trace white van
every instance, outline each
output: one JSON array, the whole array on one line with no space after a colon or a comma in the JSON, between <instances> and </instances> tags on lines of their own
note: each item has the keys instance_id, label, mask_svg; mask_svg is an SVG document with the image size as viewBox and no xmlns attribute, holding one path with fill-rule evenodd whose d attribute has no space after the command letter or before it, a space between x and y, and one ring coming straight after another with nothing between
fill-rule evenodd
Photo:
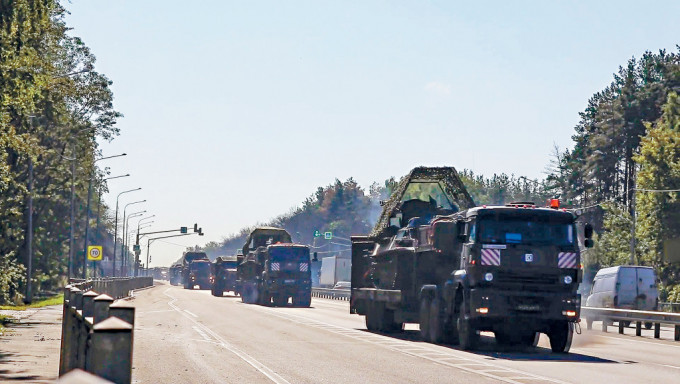
<instances>
[{"instance_id":1,"label":"white van","mask_svg":"<svg viewBox=\"0 0 680 384\"><path fill-rule=\"evenodd\" d=\"M635 266L616 266L602 269L598 271L594 279L590 294L586 301L586 306L591 307L614 308L654 311L658 309L658 291L655 272L651 267Z\"/></svg>"}]
</instances>

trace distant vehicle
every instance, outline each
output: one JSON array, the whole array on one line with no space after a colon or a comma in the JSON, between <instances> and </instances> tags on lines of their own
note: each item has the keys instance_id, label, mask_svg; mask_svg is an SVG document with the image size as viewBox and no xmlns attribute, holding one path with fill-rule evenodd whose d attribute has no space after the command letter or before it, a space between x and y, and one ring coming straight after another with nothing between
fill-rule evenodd
<instances>
[{"instance_id":1,"label":"distant vehicle","mask_svg":"<svg viewBox=\"0 0 680 384\"><path fill-rule=\"evenodd\" d=\"M211 264L209 260L198 259L191 262L188 267L188 276L184 288L187 289L194 289L195 286L197 286L201 289L208 289L211 285Z\"/></svg>"},{"instance_id":2,"label":"distant vehicle","mask_svg":"<svg viewBox=\"0 0 680 384\"><path fill-rule=\"evenodd\" d=\"M641 266L616 266L599 270L594 279L590 294L586 301L586 306L593 307L616 308L652 311L658 310L658 292L656 275L653 268Z\"/></svg>"},{"instance_id":3,"label":"distant vehicle","mask_svg":"<svg viewBox=\"0 0 680 384\"><path fill-rule=\"evenodd\" d=\"M182 267L181 263L175 263L170 267L168 273L170 285L181 285L182 283Z\"/></svg>"},{"instance_id":4,"label":"distant vehicle","mask_svg":"<svg viewBox=\"0 0 680 384\"><path fill-rule=\"evenodd\" d=\"M351 282L347 281L338 281L333 288L334 289L344 289L348 290L351 289Z\"/></svg>"},{"instance_id":5,"label":"distant vehicle","mask_svg":"<svg viewBox=\"0 0 680 384\"><path fill-rule=\"evenodd\" d=\"M309 307L311 303L311 275L309 247L298 244L292 244L290 234L282 228L263 227L254 229L243 248L243 255L237 255L238 264L237 269L237 289L244 303L281 306L287 305L290 297L294 306Z\"/></svg>"},{"instance_id":6,"label":"distant vehicle","mask_svg":"<svg viewBox=\"0 0 680 384\"><path fill-rule=\"evenodd\" d=\"M341 258L336 256L332 256L321 259L321 267L319 281L319 286L329 288L334 286L339 281L351 281L351 258Z\"/></svg>"},{"instance_id":7,"label":"distant vehicle","mask_svg":"<svg viewBox=\"0 0 680 384\"><path fill-rule=\"evenodd\" d=\"M191 279L190 281L191 273L190 266L192 262L199 260L204 260L209 263L209 259L206 253L202 252L189 251L183 253L182 258L178 262L181 266L181 283L185 289L193 289L193 285L191 285ZM209 264L208 265L208 273L207 277L208 281L205 286L209 286Z\"/></svg>"},{"instance_id":8,"label":"distant vehicle","mask_svg":"<svg viewBox=\"0 0 680 384\"><path fill-rule=\"evenodd\" d=\"M217 257L211 266L211 277L212 287L211 292L213 296L223 296L225 291L232 291L237 294L236 282L237 280L237 266L238 264L236 256L230 257Z\"/></svg>"}]
</instances>

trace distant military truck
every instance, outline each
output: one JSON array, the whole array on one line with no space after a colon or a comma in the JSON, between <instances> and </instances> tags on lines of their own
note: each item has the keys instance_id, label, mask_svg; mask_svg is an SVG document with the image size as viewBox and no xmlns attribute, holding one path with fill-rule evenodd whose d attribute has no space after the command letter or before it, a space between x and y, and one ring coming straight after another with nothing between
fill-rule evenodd
<instances>
[{"instance_id":1,"label":"distant military truck","mask_svg":"<svg viewBox=\"0 0 680 384\"><path fill-rule=\"evenodd\" d=\"M185 289L192 289L197 284L192 284L191 278L192 274L191 264L196 261L203 260L207 262L206 267L202 266L198 266L194 267L194 280L200 277L206 279L205 285L206 287L210 285L209 279L210 273L210 261L205 252L188 251L183 253L182 257L179 261L182 266L181 276L182 278L181 282Z\"/></svg>"},{"instance_id":2,"label":"distant military truck","mask_svg":"<svg viewBox=\"0 0 680 384\"><path fill-rule=\"evenodd\" d=\"M169 277L169 281L171 285L181 285L182 283L182 267L181 263L174 263L169 269L168 273Z\"/></svg>"},{"instance_id":3,"label":"distant military truck","mask_svg":"<svg viewBox=\"0 0 680 384\"><path fill-rule=\"evenodd\" d=\"M212 268L211 274L212 286L211 292L213 296L223 296L224 292L232 291L237 294L236 282L237 280L237 260L235 256L231 257L217 257L211 266Z\"/></svg>"},{"instance_id":4,"label":"distant military truck","mask_svg":"<svg viewBox=\"0 0 680 384\"><path fill-rule=\"evenodd\" d=\"M211 287L211 262L208 260L199 259L201 260L195 260L190 263L188 268L189 272L187 283L185 285L185 289L193 289L197 286L201 289L207 289Z\"/></svg>"},{"instance_id":5,"label":"distant military truck","mask_svg":"<svg viewBox=\"0 0 680 384\"><path fill-rule=\"evenodd\" d=\"M237 272L237 288L242 297L243 302L282 306L287 305L290 298L294 306L309 307L311 303L311 276L309 247L291 243L291 238L288 232L280 228L264 227L255 229L249 236L243 248L243 256L237 256L238 263Z\"/></svg>"}]
</instances>

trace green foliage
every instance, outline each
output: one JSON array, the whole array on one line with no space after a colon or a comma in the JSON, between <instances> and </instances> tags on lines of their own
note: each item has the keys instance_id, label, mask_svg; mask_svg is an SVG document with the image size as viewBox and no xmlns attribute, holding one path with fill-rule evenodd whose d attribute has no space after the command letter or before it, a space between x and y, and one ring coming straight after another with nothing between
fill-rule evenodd
<instances>
[{"instance_id":1,"label":"green foliage","mask_svg":"<svg viewBox=\"0 0 680 384\"><path fill-rule=\"evenodd\" d=\"M70 215L70 181L75 180L76 220L75 234L83 234L88 181L93 174L95 188L106 187L100 184L104 174L95 167L94 160L99 154L96 138L110 139L118 133L115 123L121 115L113 109L109 79L94 70L95 58L79 38L70 36L64 21L65 12L56 0L17 0L0 2L0 148L0 257L13 265L26 262L26 240L29 163L33 164L33 188L34 252L33 265L36 278L32 283L39 289L49 289L63 280L68 244L69 220L62 220ZM72 162L67 158L75 158L80 170L72 174ZM23 280L16 278L11 285L23 284ZM82 248L83 239L79 238L75 246ZM92 236L109 237L104 231ZM0 303L8 299L0 297Z\"/></svg>"},{"instance_id":2,"label":"green foliage","mask_svg":"<svg viewBox=\"0 0 680 384\"><path fill-rule=\"evenodd\" d=\"M0 255L0 276L0 303L11 303L20 301L22 297L20 288L25 281L25 267L17 262L11 253L6 255Z\"/></svg>"},{"instance_id":3,"label":"green foliage","mask_svg":"<svg viewBox=\"0 0 680 384\"><path fill-rule=\"evenodd\" d=\"M680 99L675 92L668 94L667 102L663 107L663 116L654 124L647 124L647 135L643 137L640 152L635 158L640 166L637 187L641 190L637 192L638 238L642 247L642 259L648 263L657 266L661 271L660 276L663 283L674 284L680 282L680 268L675 265L668 265L663 259L663 242L667 239L674 239L680 237L680 192L652 192L644 190L659 191L657 190L680 189Z\"/></svg>"},{"instance_id":4,"label":"green foliage","mask_svg":"<svg viewBox=\"0 0 680 384\"><path fill-rule=\"evenodd\" d=\"M522 176L517 178L515 175L495 174L491 177L485 177L482 175L476 175L473 171L465 169L459 175L466 188L477 205L503 205L512 202L533 202L539 206L545 205L548 199L556 195L550 190L546 180L532 180Z\"/></svg>"},{"instance_id":5,"label":"green foliage","mask_svg":"<svg viewBox=\"0 0 680 384\"><path fill-rule=\"evenodd\" d=\"M629 264L630 256L630 245L632 221L628 212L623 204L606 203L602 205L604 211L603 230L595 239L595 245L593 249L587 252L587 256L585 262L586 266L596 265L597 269L612 266Z\"/></svg>"}]
</instances>

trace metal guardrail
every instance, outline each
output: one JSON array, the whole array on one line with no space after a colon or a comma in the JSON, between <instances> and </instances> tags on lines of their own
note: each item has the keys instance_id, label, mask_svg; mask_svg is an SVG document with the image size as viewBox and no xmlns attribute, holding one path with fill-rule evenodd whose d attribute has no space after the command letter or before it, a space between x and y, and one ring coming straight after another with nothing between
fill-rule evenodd
<instances>
[{"instance_id":1,"label":"metal guardrail","mask_svg":"<svg viewBox=\"0 0 680 384\"><path fill-rule=\"evenodd\" d=\"M154 281L148 277L137 278L121 278L89 280L69 285L64 288L64 297L59 375L61 376L75 369L81 369L115 383L129 384L131 380L133 336L135 308L124 302L114 302L114 298L120 298L128 296L131 290L152 286Z\"/></svg>"},{"instance_id":2,"label":"metal guardrail","mask_svg":"<svg viewBox=\"0 0 680 384\"><path fill-rule=\"evenodd\" d=\"M672 313L656 311L644 311L620 309L609 308L581 307L581 318L586 320L587 329L591 330L593 321L602 321L602 331L607 333L607 328L612 321L618 321L619 334L623 334L626 327L626 323L636 323L636 335L641 337L641 331L643 322L648 329L650 325L654 327L654 337L658 339L660 335L661 324L666 324L673 325L675 329L674 336L674 341L680 341L680 313Z\"/></svg>"},{"instance_id":3,"label":"metal guardrail","mask_svg":"<svg viewBox=\"0 0 680 384\"><path fill-rule=\"evenodd\" d=\"M658 303L659 307L660 312L661 311L673 313L680 313L680 303L664 302L660 302Z\"/></svg>"},{"instance_id":4,"label":"metal guardrail","mask_svg":"<svg viewBox=\"0 0 680 384\"><path fill-rule=\"evenodd\" d=\"M349 301L351 293L350 289L336 289L316 288L312 288L312 296L315 297L338 300Z\"/></svg>"}]
</instances>

